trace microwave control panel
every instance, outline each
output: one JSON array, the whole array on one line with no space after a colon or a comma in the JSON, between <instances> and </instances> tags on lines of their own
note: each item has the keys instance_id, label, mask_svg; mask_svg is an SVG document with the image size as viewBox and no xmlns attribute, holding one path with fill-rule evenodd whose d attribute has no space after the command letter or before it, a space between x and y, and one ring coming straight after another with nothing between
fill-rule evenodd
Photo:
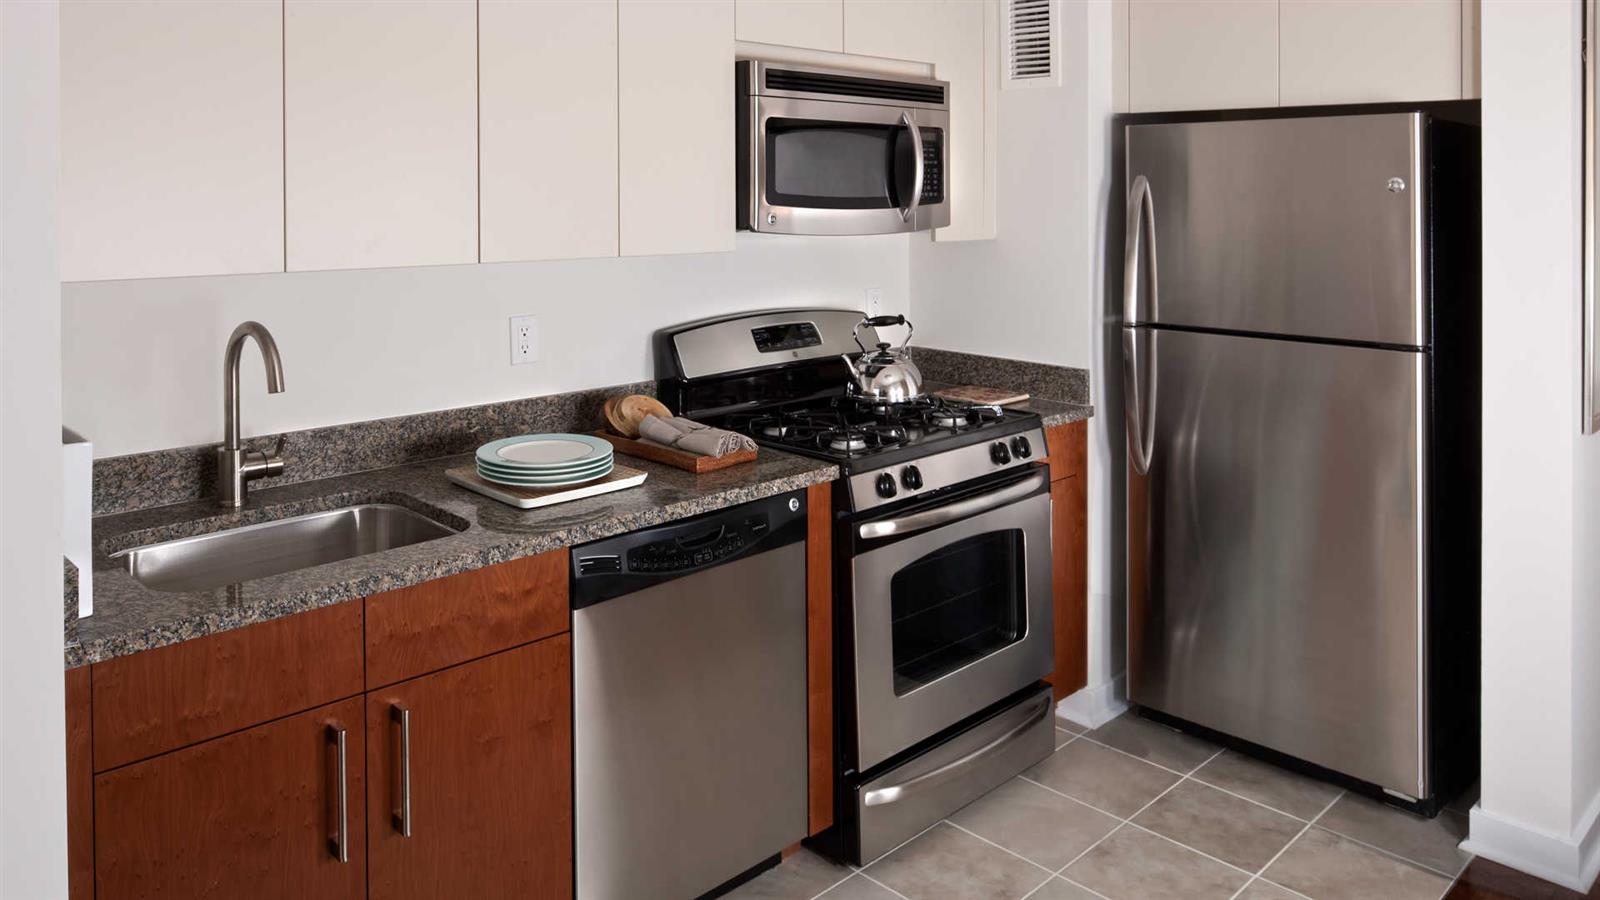
<instances>
[{"instance_id":1,"label":"microwave control panel","mask_svg":"<svg viewBox=\"0 0 1600 900\"><path fill-rule=\"evenodd\" d=\"M944 199L942 163L943 156L942 133L939 129L923 129L923 153L924 175L923 186L919 202L924 205L941 203Z\"/></svg>"}]
</instances>

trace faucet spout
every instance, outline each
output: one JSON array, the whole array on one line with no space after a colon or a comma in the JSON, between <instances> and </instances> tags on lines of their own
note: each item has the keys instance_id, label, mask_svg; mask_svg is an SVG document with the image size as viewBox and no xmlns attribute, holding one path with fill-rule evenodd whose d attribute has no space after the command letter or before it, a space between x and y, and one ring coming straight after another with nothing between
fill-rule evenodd
<instances>
[{"instance_id":1,"label":"faucet spout","mask_svg":"<svg viewBox=\"0 0 1600 900\"><path fill-rule=\"evenodd\" d=\"M262 325L254 321L246 321L238 326L229 337L225 350L223 369L224 409L224 436L222 445L218 449L218 494L220 505L235 508L243 505L248 480L282 474L283 463L277 452L246 451L241 444L239 398L241 356L246 338L254 339L263 357L269 393L280 393L284 390L281 356L272 334Z\"/></svg>"}]
</instances>

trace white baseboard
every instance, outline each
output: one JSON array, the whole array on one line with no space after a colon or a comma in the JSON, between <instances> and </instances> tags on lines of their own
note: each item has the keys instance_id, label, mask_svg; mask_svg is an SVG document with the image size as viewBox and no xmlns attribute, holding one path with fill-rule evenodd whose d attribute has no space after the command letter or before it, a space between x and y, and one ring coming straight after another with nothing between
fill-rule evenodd
<instances>
[{"instance_id":1,"label":"white baseboard","mask_svg":"<svg viewBox=\"0 0 1600 900\"><path fill-rule=\"evenodd\" d=\"M1484 810L1481 801L1471 809L1469 838L1460 845L1465 851L1581 893L1586 893L1600 875L1600 796L1596 796L1572 836L1558 836L1524 826Z\"/></svg>"},{"instance_id":2,"label":"white baseboard","mask_svg":"<svg viewBox=\"0 0 1600 900\"><path fill-rule=\"evenodd\" d=\"M1120 715L1130 707L1122 698L1126 696L1124 676L1119 674L1110 681L1086 687L1062 699L1057 706L1056 715L1083 728L1090 729L1097 728Z\"/></svg>"}]
</instances>

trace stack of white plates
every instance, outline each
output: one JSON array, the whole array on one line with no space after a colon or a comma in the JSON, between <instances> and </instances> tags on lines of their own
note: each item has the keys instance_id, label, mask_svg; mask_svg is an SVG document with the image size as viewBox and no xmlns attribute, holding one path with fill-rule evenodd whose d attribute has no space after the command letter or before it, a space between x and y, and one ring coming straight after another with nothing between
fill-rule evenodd
<instances>
[{"instance_id":1,"label":"stack of white plates","mask_svg":"<svg viewBox=\"0 0 1600 900\"><path fill-rule=\"evenodd\" d=\"M500 484L531 488L546 488L580 484L602 478L611 472L614 464L612 444L602 439L579 434L537 434L505 438L481 446L476 453L477 472L484 480Z\"/></svg>"}]
</instances>

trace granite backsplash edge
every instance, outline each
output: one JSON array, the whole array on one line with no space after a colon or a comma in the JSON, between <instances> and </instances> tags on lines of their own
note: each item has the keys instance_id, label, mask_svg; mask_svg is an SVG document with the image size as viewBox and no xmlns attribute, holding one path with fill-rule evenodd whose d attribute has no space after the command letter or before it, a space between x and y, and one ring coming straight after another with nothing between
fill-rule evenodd
<instances>
[{"instance_id":1,"label":"granite backsplash edge","mask_svg":"<svg viewBox=\"0 0 1600 900\"><path fill-rule=\"evenodd\" d=\"M373 470L468 452L490 440L521 433L587 431L602 424L602 405L607 397L635 393L655 395L655 382L648 381L286 432L247 439L245 445L265 451L273 449L281 439L285 473L269 483L278 486ZM93 468L93 514L97 516L171 505L214 496L216 472L215 443L96 459Z\"/></svg>"}]
</instances>

